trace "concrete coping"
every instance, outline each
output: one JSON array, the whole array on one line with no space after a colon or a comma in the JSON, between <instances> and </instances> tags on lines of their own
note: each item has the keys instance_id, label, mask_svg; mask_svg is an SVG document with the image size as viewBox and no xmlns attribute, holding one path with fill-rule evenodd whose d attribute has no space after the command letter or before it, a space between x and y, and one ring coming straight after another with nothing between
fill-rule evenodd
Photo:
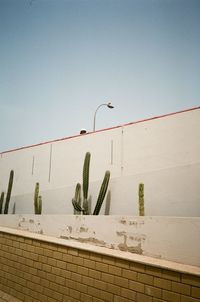
<instances>
[{"instance_id":1,"label":"concrete coping","mask_svg":"<svg viewBox=\"0 0 200 302\"><path fill-rule=\"evenodd\" d=\"M93 245L86 243L82 243L72 240L68 240L51 236L34 233L28 231L20 230L14 228L2 227L0 225L0 232L27 238L46 242L60 245L64 246L78 249L90 252L96 253L121 259L135 262L146 265L154 266L160 268L171 270L183 273L195 275L200 276L200 267L170 261L162 259L159 259L147 256L135 254L129 252L111 249L103 247Z\"/></svg>"}]
</instances>

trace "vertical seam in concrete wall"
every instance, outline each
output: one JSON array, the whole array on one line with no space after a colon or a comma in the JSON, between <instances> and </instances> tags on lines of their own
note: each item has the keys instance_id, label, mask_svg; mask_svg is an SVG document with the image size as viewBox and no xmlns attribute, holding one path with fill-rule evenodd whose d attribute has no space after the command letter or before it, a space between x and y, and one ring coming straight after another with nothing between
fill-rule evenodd
<instances>
[{"instance_id":1,"label":"vertical seam in concrete wall","mask_svg":"<svg viewBox=\"0 0 200 302\"><path fill-rule=\"evenodd\" d=\"M33 155L32 162L32 176L34 173L34 167L35 161L35 157Z\"/></svg>"},{"instance_id":2,"label":"vertical seam in concrete wall","mask_svg":"<svg viewBox=\"0 0 200 302\"><path fill-rule=\"evenodd\" d=\"M123 172L124 155L124 128L122 125L121 132L121 176Z\"/></svg>"},{"instance_id":3,"label":"vertical seam in concrete wall","mask_svg":"<svg viewBox=\"0 0 200 302\"><path fill-rule=\"evenodd\" d=\"M113 165L113 140L111 140L111 165Z\"/></svg>"},{"instance_id":4,"label":"vertical seam in concrete wall","mask_svg":"<svg viewBox=\"0 0 200 302\"><path fill-rule=\"evenodd\" d=\"M48 181L50 182L51 176L52 162L52 143L50 146L50 152L49 165L49 177Z\"/></svg>"}]
</instances>

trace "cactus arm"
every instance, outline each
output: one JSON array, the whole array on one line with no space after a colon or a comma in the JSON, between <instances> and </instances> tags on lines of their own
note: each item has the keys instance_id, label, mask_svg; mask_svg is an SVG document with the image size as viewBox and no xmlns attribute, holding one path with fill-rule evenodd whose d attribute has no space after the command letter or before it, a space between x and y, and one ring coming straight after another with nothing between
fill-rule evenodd
<instances>
[{"instance_id":1,"label":"cactus arm","mask_svg":"<svg viewBox=\"0 0 200 302\"><path fill-rule=\"evenodd\" d=\"M106 171L105 174L102 184L100 189L99 194L96 205L94 210L93 215L98 215L100 211L102 205L106 194L109 182L110 176L110 171Z\"/></svg>"},{"instance_id":2,"label":"cactus arm","mask_svg":"<svg viewBox=\"0 0 200 302\"><path fill-rule=\"evenodd\" d=\"M84 210L78 203L75 199L72 199L72 203L75 210L79 212L84 212Z\"/></svg>"},{"instance_id":3,"label":"cactus arm","mask_svg":"<svg viewBox=\"0 0 200 302\"><path fill-rule=\"evenodd\" d=\"M34 210L35 214L38 214L38 204L39 190L39 183L37 182L35 186L34 199Z\"/></svg>"},{"instance_id":4,"label":"cactus arm","mask_svg":"<svg viewBox=\"0 0 200 302\"><path fill-rule=\"evenodd\" d=\"M14 171L12 170L11 169L10 174L8 186L6 197L4 212L4 214L8 214L10 200L12 188L14 175Z\"/></svg>"},{"instance_id":5,"label":"cactus arm","mask_svg":"<svg viewBox=\"0 0 200 302\"><path fill-rule=\"evenodd\" d=\"M38 213L36 214L41 214L42 212L42 196L38 196L37 205L37 211Z\"/></svg>"},{"instance_id":6,"label":"cactus arm","mask_svg":"<svg viewBox=\"0 0 200 302\"><path fill-rule=\"evenodd\" d=\"M4 192L1 193L0 202L0 214L2 214L3 207L4 197Z\"/></svg>"},{"instance_id":7,"label":"cactus arm","mask_svg":"<svg viewBox=\"0 0 200 302\"><path fill-rule=\"evenodd\" d=\"M88 196L89 180L89 175L90 161L91 155L88 151L85 156L84 164L83 169L83 196L84 200L87 200Z\"/></svg>"},{"instance_id":8,"label":"cactus arm","mask_svg":"<svg viewBox=\"0 0 200 302\"><path fill-rule=\"evenodd\" d=\"M144 208L144 185L145 184L141 183L139 185L138 196L139 194L139 214L140 216L144 216L145 215Z\"/></svg>"}]
</instances>

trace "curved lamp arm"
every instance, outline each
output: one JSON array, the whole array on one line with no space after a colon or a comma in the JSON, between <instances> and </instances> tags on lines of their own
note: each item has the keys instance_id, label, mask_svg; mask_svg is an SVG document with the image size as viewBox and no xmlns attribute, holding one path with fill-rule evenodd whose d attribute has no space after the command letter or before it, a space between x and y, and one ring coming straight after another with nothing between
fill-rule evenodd
<instances>
[{"instance_id":1,"label":"curved lamp arm","mask_svg":"<svg viewBox=\"0 0 200 302\"><path fill-rule=\"evenodd\" d=\"M115 108L114 107L111 103L110 101L109 103L105 104L104 103L99 105L96 110L94 115L93 128L93 132L95 132L96 118L97 111L98 111L100 107L105 106L111 109Z\"/></svg>"}]
</instances>

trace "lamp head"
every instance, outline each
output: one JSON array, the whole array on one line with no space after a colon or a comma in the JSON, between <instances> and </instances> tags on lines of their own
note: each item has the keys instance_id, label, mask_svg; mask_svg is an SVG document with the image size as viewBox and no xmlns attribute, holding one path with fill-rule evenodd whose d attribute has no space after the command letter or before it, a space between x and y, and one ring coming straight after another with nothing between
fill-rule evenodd
<instances>
[{"instance_id":1,"label":"lamp head","mask_svg":"<svg viewBox=\"0 0 200 302\"><path fill-rule=\"evenodd\" d=\"M107 105L108 108L113 109L114 107L111 103L110 101Z\"/></svg>"}]
</instances>

